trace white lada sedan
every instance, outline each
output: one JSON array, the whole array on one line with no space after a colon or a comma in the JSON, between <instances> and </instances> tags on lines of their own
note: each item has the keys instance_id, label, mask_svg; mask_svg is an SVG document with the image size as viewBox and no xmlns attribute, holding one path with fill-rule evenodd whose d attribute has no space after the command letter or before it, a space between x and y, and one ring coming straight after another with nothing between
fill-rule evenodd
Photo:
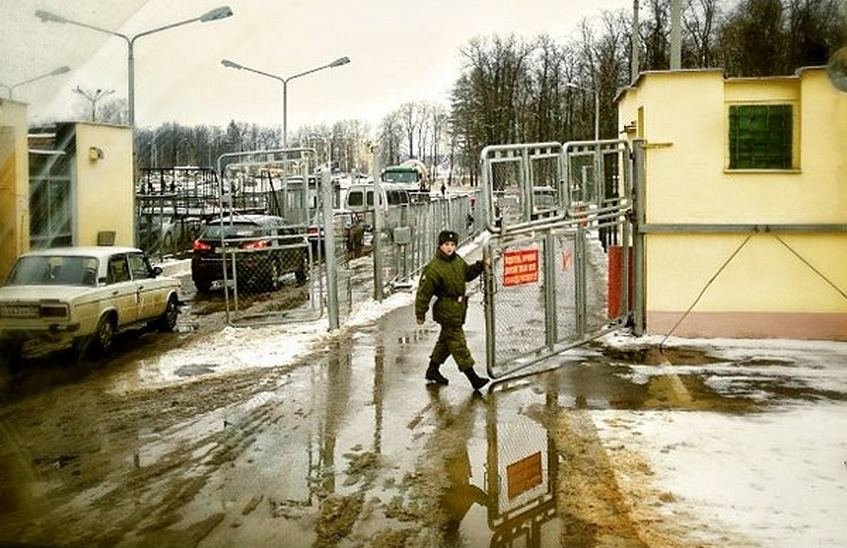
<instances>
[{"instance_id":1,"label":"white lada sedan","mask_svg":"<svg viewBox=\"0 0 847 548\"><path fill-rule=\"evenodd\" d=\"M0 291L0 341L7 356L16 356L27 339L40 338L66 345L75 345L82 351L90 346L101 354L110 350L115 332L146 323L154 323L162 331L173 331L179 313L178 280L161 275L161 268L152 266L141 250L129 247L69 247L38 250L20 255Z\"/></svg>"}]
</instances>

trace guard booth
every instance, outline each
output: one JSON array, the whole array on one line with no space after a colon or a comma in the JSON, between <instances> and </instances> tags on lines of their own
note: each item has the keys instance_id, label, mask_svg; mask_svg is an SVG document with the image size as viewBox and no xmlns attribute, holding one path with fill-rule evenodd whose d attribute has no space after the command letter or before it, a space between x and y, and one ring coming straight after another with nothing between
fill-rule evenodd
<instances>
[{"instance_id":1,"label":"guard booth","mask_svg":"<svg viewBox=\"0 0 847 548\"><path fill-rule=\"evenodd\" d=\"M483 250L484 256L491 258L493 265L484 272L487 372L494 379L508 377L532 365L625 325L629 319L629 276L609 276L610 271L630 273L632 170L628 143L622 139L586 142L517 144L486 147L481 153L483 214L485 223L492 236ZM610 293L619 304L612 314L608 305ZM607 279L615 279L616 286L607 286Z\"/></svg>"},{"instance_id":2,"label":"guard booth","mask_svg":"<svg viewBox=\"0 0 847 548\"><path fill-rule=\"evenodd\" d=\"M78 122L68 122L29 131L29 176L30 242L32 248L96 245L135 245L135 226L133 212L133 197L132 132L130 127Z\"/></svg>"}]
</instances>

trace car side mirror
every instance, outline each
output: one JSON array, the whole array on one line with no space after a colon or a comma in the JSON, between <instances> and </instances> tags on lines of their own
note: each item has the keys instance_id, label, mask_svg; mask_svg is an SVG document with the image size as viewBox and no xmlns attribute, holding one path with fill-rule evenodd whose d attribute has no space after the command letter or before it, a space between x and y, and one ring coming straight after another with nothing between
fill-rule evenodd
<instances>
[{"instance_id":1,"label":"car side mirror","mask_svg":"<svg viewBox=\"0 0 847 548\"><path fill-rule=\"evenodd\" d=\"M153 267L152 272L154 277L156 277L160 276L163 272L162 268L159 266L155 266L157 267Z\"/></svg>"}]
</instances>

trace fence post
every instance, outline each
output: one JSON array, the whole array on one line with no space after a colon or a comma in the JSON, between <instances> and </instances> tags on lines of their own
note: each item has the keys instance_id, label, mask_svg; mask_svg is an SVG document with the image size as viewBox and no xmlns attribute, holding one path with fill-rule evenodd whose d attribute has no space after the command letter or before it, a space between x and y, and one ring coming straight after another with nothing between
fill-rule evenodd
<instances>
[{"instance_id":1,"label":"fence post","mask_svg":"<svg viewBox=\"0 0 847 548\"><path fill-rule=\"evenodd\" d=\"M339 328L338 276L335 247L334 223L332 205L332 188L330 171L326 170L321 175L320 183L321 187L323 226L324 224L323 238L320 237L321 231L318 227L319 247L322 239L324 249L324 259L327 281L327 305L330 330L335 330Z\"/></svg>"},{"instance_id":2,"label":"fence post","mask_svg":"<svg viewBox=\"0 0 847 548\"><path fill-rule=\"evenodd\" d=\"M372 148L373 186L374 201L373 208L372 249L374 272L374 299L381 302L384 298L382 232L383 225L379 158L379 148L375 144ZM364 207L368 208L366 202Z\"/></svg>"},{"instance_id":3,"label":"fence post","mask_svg":"<svg viewBox=\"0 0 847 548\"><path fill-rule=\"evenodd\" d=\"M556 237L553 233L553 231L548 229L545 233L543 263L543 279L545 295L545 320L546 326L545 330L546 338L546 343L550 351L552 351L558 338L556 315L557 317L556 298L556 268L557 256Z\"/></svg>"},{"instance_id":4,"label":"fence post","mask_svg":"<svg viewBox=\"0 0 847 548\"><path fill-rule=\"evenodd\" d=\"M641 336L644 332L644 315L645 311L644 294L644 236L641 229L646 219L645 202L645 176L644 165L645 153L643 140L638 139L633 141L633 178L632 182L634 190L633 202L634 210L633 233L634 277L633 297L634 301L634 335Z\"/></svg>"}]
</instances>

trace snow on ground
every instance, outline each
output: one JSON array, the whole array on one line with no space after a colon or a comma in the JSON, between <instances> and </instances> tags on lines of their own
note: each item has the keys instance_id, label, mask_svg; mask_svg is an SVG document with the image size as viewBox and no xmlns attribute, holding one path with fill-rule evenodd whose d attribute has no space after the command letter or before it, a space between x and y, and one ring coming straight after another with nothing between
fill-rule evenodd
<instances>
[{"instance_id":1,"label":"snow on ground","mask_svg":"<svg viewBox=\"0 0 847 548\"><path fill-rule=\"evenodd\" d=\"M722 544L720 531L730 532L729 537L753 546L847 546L847 425L847 398L800 400L778 401L761 412L747 414L664 410L641 411L604 409L589 411L606 447L625 446L649 463L652 487L671 495L671 502L662 506L670 519L688 523L703 542ZM642 383L657 375L700 375L711 389L730 398L736 390L747 390L746 396L756 398L755 390L745 384L764 375L780 377L785 386L800 385L832 393L847 394L847 343L778 340L687 339L650 336L638 338L614 333L604 338L604 344L618 348L695 347L726 361L702 366L673 363L629 367L631 382ZM292 363L306 353L324 346L330 338L367 324L395 309L413 304L414 293L395 293L380 303L373 301L358 303L338 334L329 334L326 319L305 323L258 327L227 327L223 331L194 339L188 345L142 362L135 378L122 381L120 391L198 379L197 373L220 374L249 367L276 367ZM481 236L458 250L466 258L474 254L485 239ZM755 360L773 359L766 368L755 368ZM170 275L188 267L184 264L169 265ZM765 401L768 393L758 394Z\"/></svg>"},{"instance_id":2,"label":"snow on ground","mask_svg":"<svg viewBox=\"0 0 847 548\"><path fill-rule=\"evenodd\" d=\"M605 446L624 446L649 463L653 476L648 480L663 492L670 493L672 502L664 506L673 517L691 519L691 531L729 531L753 546L847 546L847 442L847 343L818 341L701 339L668 339L666 347L701 348L714 357L726 359L725 363L691 366L683 364L632 367L637 381L645 382L654 375L703 375L708 386L727 398L741 393L756 395L750 381L774 380L780 388L801 388L841 397L810 396L773 401L773 393L760 393L762 401L771 399L762 411L745 414L664 410L645 411L601 410L590 412ZM604 342L620 348L658 346L662 338L612 335ZM708 535L700 540L714 542Z\"/></svg>"}]
</instances>

